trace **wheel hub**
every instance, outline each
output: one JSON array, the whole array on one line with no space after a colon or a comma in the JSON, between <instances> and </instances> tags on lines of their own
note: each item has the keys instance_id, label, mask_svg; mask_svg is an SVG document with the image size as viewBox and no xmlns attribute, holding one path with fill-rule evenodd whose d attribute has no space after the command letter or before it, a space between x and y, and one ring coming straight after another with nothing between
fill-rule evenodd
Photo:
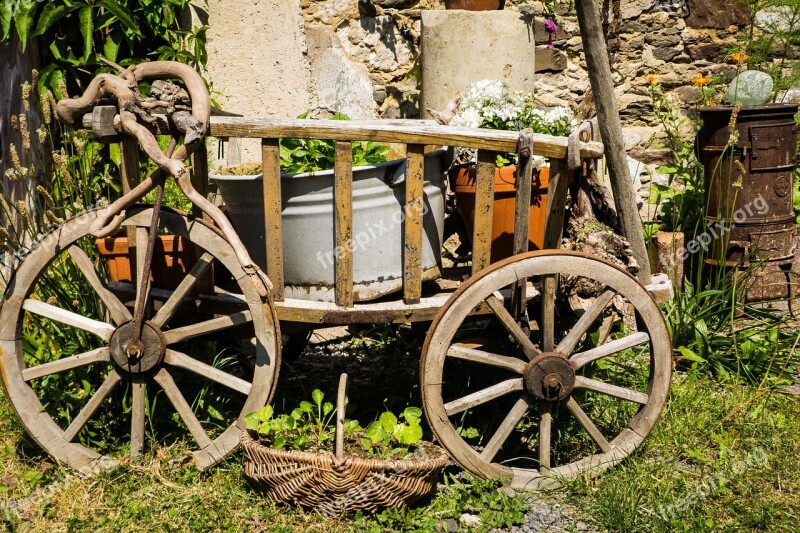
<instances>
[{"instance_id":1,"label":"wheel hub","mask_svg":"<svg viewBox=\"0 0 800 533\"><path fill-rule=\"evenodd\" d=\"M159 366L164 359L166 344L160 330L149 322L145 322L142 327L141 336L138 335L133 321L123 324L115 331L110 340L109 347L112 359L117 367L130 374L139 374L148 372Z\"/></svg>"},{"instance_id":2,"label":"wheel hub","mask_svg":"<svg viewBox=\"0 0 800 533\"><path fill-rule=\"evenodd\" d=\"M538 399L546 401L560 401L568 398L574 388L575 380L575 371L564 354L554 353L542 353L531 361L527 366L523 374L526 390Z\"/></svg>"}]
</instances>

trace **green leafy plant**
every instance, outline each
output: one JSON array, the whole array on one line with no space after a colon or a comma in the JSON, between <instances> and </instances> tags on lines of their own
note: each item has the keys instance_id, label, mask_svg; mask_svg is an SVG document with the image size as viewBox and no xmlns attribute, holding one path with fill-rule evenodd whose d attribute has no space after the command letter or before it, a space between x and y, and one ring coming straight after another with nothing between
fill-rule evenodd
<instances>
[{"instance_id":1,"label":"green leafy plant","mask_svg":"<svg viewBox=\"0 0 800 533\"><path fill-rule=\"evenodd\" d=\"M166 2L156 2L145 0L126 2L114 0L51 0L44 2L33 0L3 1L0 5L0 41L8 41L14 29L24 49L32 38L40 38L48 55L38 81L42 89L52 89L60 99L64 97L62 83L83 85L87 77L109 69L100 62L100 57L124 65L150 59L173 60L191 64L202 70L207 60L204 34L206 26L187 28L182 25L182 14L189 6L189 0L170 0Z\"/></svg>"},{"instance_id":2,"label":"green leafy plant","mask_svg":"<svg viewBox=\"0 0 800 533\"><path fill-rule=\"evenodd\" d=\"M335 433L334 418L336 414L333 404L324 400L324 393L316 388L312 393L312 401L301 401L299 406L287 414L276 415L272 406L267 406L244 417L247 428L256 433L266 443L277 449L289 449L319 453L330 453ZM385 412L365 430L361 426L357 420L344 420L343 433L347 451L352 454L365 455L369 457L385 459L405 456L422 439L421 416L421 409L414 407L407 407L400 416L401 420L391 412Z\"/></svg>"},{"instance_id":3,"label":"green leafy plant","mask_svg":"<svg viewBox=\"0 0 800 533\"><path fill-rule=\"evenodd\" d=\"M366 429L366 437L361 442L368 454L382 456L394 456L406 453L407 447L417 444L422 438L423 433L420 423L422 413L421 409L414 407L407 407L400 416L404 421L400 421L397 416L388 411L381 414L379 418ZM405 447L397 448L392 447L397 442Z\"/></svg>"}]
</instances>

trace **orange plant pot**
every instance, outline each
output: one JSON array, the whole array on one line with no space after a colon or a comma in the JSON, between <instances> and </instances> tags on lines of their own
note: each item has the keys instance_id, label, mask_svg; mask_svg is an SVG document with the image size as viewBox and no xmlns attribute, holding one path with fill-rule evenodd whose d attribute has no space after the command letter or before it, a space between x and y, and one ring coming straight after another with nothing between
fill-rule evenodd
<instances>
[{"instance_id":1,"label":"orange plant pot","mask_svg":"<svg viewBox=\"0 0 800 533\"><path fill-rule=\"evenodd\" d=\"M513 256L514 227L516 203L516 166L497 168L495 175L495 185L492 226L491 263ZM532 178L532 191L530 208L529 239L529 251L543 249L549 175L549 167L538 171L534 171ZM454 191L468 231L473 235L476 187L475 168L459 168L455 174Z\"/></svg>"},{"instance_id":2,"label":"orange plant pot","mask_svg":"<svg viewBox=\"0 0 800 533\"><path fill-rule=\"evenodd\" d=\"M473 11L494 10L500 10L500 0L445 0L445 8L449 10L457 9Z\"/></svg>"},{"instance_id":3,"label":"orange plant pot","mask_svg":"<svg viewBox=\"0 0 800 533\"><path fill-rule=\"evenodd\" d=\"M157 237L154 248L150 280L154 287L171 290L175 289L195 262L196 257L194 248L187 240L175 235L164 235ZM128 241L128 237L109 237L95 240L100 257L106 262L110 281L121 282L131 282L132 278Z\"/></svg>"}]
</instances>

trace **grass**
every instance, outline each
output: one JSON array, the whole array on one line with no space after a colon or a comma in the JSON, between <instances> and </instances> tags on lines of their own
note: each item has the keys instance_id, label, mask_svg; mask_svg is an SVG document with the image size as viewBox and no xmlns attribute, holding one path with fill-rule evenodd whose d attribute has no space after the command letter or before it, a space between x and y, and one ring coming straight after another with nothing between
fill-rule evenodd
<instances>
[{"instance_id":1,"label":"grass","mask_svg":"<svg viewBox=\"0 0 800 533\"><path fill-rule=\"evenodd\" d=\"M610 531L795 531L800 514L800 463L797 459L798 421L800 417L800 400L777 392L738 385L720 385L689 373L676 376L668 409L644 446L623 464L597 479L579 479L560 491L538 494L544 500L556 503L570 502L586 515L582 518ZM128 464L92 478L81 479L54 464L27 439L3 396L0 407L0 507L6 510L1 522L8 530L33 531L203 530L208 531L432 531L442 518L458 518L463 512L482 514L486 523L500 526L521 522L524 496L510 497L493 490L491 484L475 483L472 487L459 482L439 494L426 506L410 511L391 511L369 517L329 517L274 505L261 497L244 481L240 454L208 473L199 473L187 464L186 451L178 446L163 450L136 465Z\"/></svg>"}]
</instances>

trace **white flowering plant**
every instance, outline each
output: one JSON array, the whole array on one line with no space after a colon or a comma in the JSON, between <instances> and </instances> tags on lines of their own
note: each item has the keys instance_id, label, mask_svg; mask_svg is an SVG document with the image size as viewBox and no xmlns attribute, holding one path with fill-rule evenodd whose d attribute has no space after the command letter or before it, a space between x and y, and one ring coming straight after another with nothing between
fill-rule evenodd
<instances>
[{"instance_id":1,"label":"white flowering plant","mask_svg":"<svg viewBox=\"0 0 800 533\"><path fill-rule=\"evenodd\" d=\"M569 108L561 106L546 111L536 107L533 100L533 95L520 92L510 93L506 84L499 80L483 80L468 84L462 98L459 112L451 122L453 126L517 131L528 128L537 133L558 136L568 136L578 124ZM516 160L516 154L506 154L498 157L498 166L514 164ZM547 161L536 156L536 168L542 168Z\"/></svg>"}]
</instances>

